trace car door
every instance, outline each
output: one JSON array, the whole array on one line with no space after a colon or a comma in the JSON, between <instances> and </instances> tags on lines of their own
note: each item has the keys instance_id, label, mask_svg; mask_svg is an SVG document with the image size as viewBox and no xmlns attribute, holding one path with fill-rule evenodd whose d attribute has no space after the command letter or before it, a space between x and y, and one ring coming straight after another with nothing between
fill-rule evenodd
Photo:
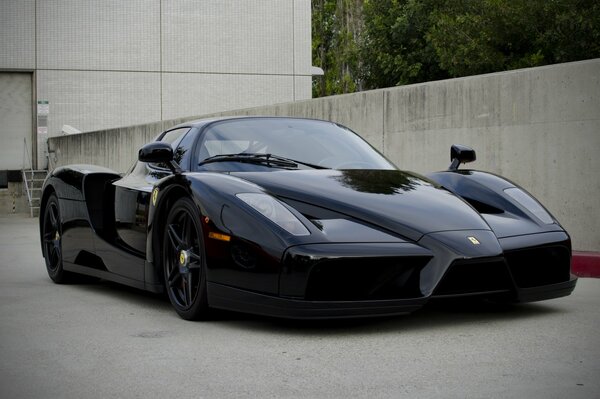
<instances>
[{"instance_id":1,"label":"car door","mask_svg":"<svg viewBox=\"0 0 600 399\"><path fill-rule=\"evenodd\" d=\"M114 213L118 244L127 251L145 260L148 214L150 197L154 182L172 173L165 165L147 164L142 162L138 162L130 173L113 183L115 189L114 200ZM160 135L158 140L176 145L180 140L191 128L185 127L167 131ZM128 272L121 271L120 275Z\"/></svg>"}]
</instances>

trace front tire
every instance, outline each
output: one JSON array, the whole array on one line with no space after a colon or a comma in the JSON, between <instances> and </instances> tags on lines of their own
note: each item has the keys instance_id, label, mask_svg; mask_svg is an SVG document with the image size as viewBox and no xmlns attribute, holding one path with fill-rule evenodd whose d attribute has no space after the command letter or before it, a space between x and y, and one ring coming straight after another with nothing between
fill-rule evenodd
<instances>
[{"instance_id":1,"label":"front tire","mask_svg":"<svg viewBox=\"0 0 600 399\"><path fill-rule=\"evenodd\" d=\"M206 265L203 236L199 213L193 201L187 198L181 198L174 205L168 213L163 239L162 256L165 286L170 302L181 318L188 320L199 320L207 317L208 309L206 282Z\"/></svg>"}]
</instances>

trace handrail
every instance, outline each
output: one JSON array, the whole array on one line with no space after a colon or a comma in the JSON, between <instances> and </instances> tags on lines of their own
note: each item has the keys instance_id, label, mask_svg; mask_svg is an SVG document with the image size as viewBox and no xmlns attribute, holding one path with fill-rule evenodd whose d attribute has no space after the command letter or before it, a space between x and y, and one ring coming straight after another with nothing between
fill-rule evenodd
<instances>
[{"instance_id":1,"label":"handrail","mask_svg":"<svg viewBox=\"0 0 600 399\"><path fill-rule=\"evenodd\" d=\"M25 137L24 140L24 153L22 167L22 176L24 184L25 191L27 195L27 199L31 214L33 204L31 191L29 189L27 177L25 169L25 158L26 158L30 167L32 184L33 184L34 174L33 165L31 159L27 150L27 142Z\"/></svg>"},{"instance_id":2,"label":"handrail","mask_svg":"<svg viewBox=\"0 0 600 399\"><path fill-rule=\"evenodd\" d=\"M27 145L26 138L24 138L24 158L26 157L28 161L28 165L29 165L31 170L33 171L33 166L32 161L27 150ZM24 161L23 164L23 168L24 170L25 163ZM25 159L24 160L25 162Z\"/></svg>"},{"instance_id":3,"label":"handrail","mask_svg":"<svg viewBox=\"0 0 600 399\"><path fill-rule=\"evenodd\" d=\"M32 200L30 191L28 186L26 173L24 172L26 171L22 170L23 181L25 186L25 190L27 195L28 203L31 208L32 205Z\"/></svg>"}]
</instances>

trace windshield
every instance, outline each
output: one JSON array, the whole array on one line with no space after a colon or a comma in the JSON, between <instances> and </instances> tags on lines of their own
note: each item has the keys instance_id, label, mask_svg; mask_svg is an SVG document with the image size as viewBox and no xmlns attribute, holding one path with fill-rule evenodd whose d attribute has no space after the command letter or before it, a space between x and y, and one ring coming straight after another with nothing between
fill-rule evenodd
<instances>
[{"instance_id":1,"label":"windshield","mask_svg":"<svg viewBox=\"0 0 600 399\"><path fill-rule=\"evenodd\" d=\"M197 161L203 165L208 158L213 160L221 155L243 154L268 154L310 165L334 169L396 169L393 165L356 134L349 130L330 122L311 120L279 118L251 118L249 119L237 119L218 122L208 127L197 151ZM232 161L232 157L226 157L225 161Z\"/></svg>"}]
</instances>

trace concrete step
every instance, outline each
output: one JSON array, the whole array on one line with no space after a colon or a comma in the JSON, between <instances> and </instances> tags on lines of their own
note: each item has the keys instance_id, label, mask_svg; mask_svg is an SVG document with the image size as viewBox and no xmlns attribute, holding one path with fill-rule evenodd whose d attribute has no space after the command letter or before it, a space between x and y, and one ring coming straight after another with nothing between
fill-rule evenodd
<instances>
[{"instance_id":1,"label":"concrete step","mask_svg":"<svg viewBox=\"0 0 600 399\"><path fill-rule=\"evenodd\" d=\"M43 170L30 170L28 171L24 171L24 178L26 179L27 187L29 191L29 197L31 198L30 209L30 214L33 218L39 216L43 182L44 182L47 175L49 171Z\"/></svg>"},{"instance_id":2,"label":"concrete step","mask_svg":"<svg viewBox=\"0 0 600 399\"><path fill-rule=\"evenodd\" d=\"M36 207L30 207L30 213L31 217L37 217L39 216L40 208L39 206L34 206Z\"/></svg>"},{"instance_id":3,"label":"concrete step","mask_svg":"<svg viewBox=\"0 0 600 399\"><path fill-rule=\"evenodd\" d=\"M31 179L38 180L44 180L46 176L49 173L45 170L35 170L34 169L33 174L31 170L27 171L27 169L25 172L25 176L29 182Z\"/></svg>"},{"instance_id":4,"label":"concrete step","mask_svg":"<svg viewBox=\"0 0 600 399\"><path fill-rule=\"evenodd\" d=\"M42 191L41 187L39 188L31 188L29 189L30 197L33 199L40 199L42 195Z\"/></svg>"},{"instance_id":5,"label":"concrete step","mask_svg":"<svg viewBox=\"0 0 600 399\"><path fill-rule=\"evenodd\" d=\"M35 180L33 181L28 181L28 187L31 189L41 189L43 185L43 180Z\"/></svg>"}]
</instances>

